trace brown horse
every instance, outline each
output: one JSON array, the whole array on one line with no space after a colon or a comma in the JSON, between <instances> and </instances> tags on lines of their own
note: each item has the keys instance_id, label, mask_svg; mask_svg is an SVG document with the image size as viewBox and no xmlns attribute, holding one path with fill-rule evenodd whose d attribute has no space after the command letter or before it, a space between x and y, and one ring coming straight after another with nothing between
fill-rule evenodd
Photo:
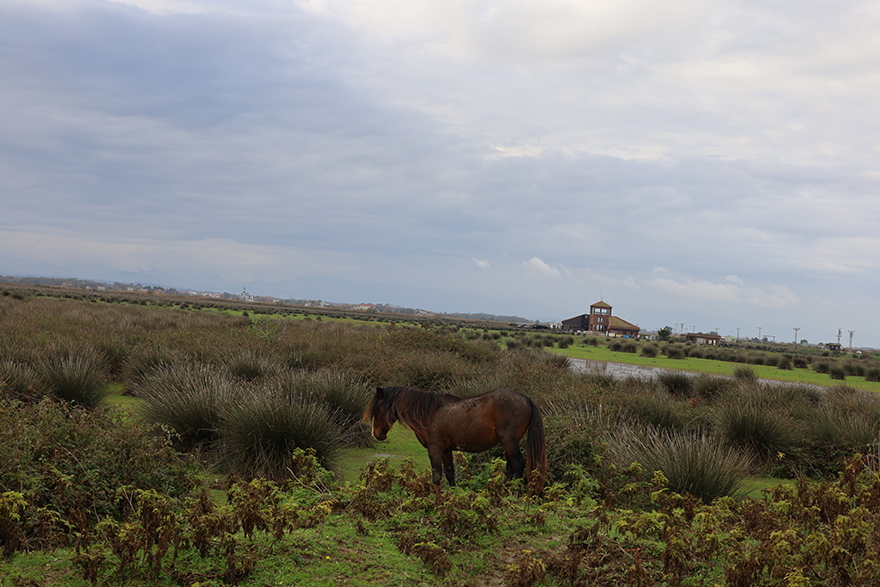
<instances>
[{"instance_id":1,"label":"brown horse","mask_svg":"<svg viewBox=\"0 0 880 587\"><path fill-rule=\"evenodd\" d=\"M427 448L432 469L432 482L437 485L441 484L443 469L450 485L455 485L452 451L479 452L487 450L500 443L504 449L507 461L507 478L522 478L527 464L533 490L540 493L543 488L546 471L545 433L540 411L534 402L523 394L510 390L497 390L467 398L427 391L412 387L393 387L377 388L363 418L366 423L372 420L373 436L380 441L384 441L393 424L398 420L413 430L420 443ZM527 450L527 463L523 458L518 444L528 429Z\"/></svg>"}]
</instances>

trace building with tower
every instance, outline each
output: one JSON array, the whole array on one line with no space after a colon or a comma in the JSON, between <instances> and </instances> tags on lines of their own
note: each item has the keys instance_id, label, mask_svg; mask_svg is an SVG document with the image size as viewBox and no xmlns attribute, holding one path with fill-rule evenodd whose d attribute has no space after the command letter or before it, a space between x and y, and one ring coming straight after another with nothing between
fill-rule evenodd
<instances>
[{"instance_id":1,"label":"building with tower","mask_svg":"<svg viewBox=\"0 0 880 587\"><path fill-rule=\"evenodd\" d=\"M562 329L568 331L577 331L616 337L637 338L640 331L639 327L612 314L612 307L604 301L600 301L591 305L589 314L584 314L562 321Z\"/></svg>"}]
</instances>

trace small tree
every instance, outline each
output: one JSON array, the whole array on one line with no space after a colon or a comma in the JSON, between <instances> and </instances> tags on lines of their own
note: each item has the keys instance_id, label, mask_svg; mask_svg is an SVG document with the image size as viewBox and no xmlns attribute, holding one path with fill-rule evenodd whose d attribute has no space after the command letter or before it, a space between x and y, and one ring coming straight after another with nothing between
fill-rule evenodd
<instances>
[{"instance_id":1,"label":"small tree","mask_svg":"<svg viewBox=\"0 0 880 587\"><path fill-rule=\"evenodd\" d=\"M658 335L659 339L663 341L667 341L670 337L672 333L672 328L668 326L664 326L664 327L658 330Z\"/></svg>"}]
</instances>

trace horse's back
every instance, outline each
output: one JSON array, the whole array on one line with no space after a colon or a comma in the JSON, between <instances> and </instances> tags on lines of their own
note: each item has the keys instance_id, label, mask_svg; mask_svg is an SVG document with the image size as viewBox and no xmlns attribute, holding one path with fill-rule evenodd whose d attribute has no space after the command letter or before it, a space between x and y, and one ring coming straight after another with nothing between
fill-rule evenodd
<instances>
[{"instance_id":1,"label":"horse's back","mask_svg":"<svg viewBox=\"0 0 880 587\"><path fill-rule=\"evenodd\" d=\"M460 450L478 453L510 438L515 438L517 442L525 433L531 417L532 403L528 397L516 391L505 389L499 389L446 404L438 414L435 423L435 430L448 437L450 442Z\"/></svg>"}]
</instances>

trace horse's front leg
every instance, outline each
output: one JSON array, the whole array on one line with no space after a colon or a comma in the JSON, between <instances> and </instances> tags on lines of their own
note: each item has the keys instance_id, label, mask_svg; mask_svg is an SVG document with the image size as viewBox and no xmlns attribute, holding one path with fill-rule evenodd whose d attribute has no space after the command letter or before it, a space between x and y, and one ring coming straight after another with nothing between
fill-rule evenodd
<instances>
[{"instance_id":1,"label":"horse's front leg","mask_svg":"<svg viewBox=\"0 0 880 587\"><path fill-rule=\"evenodd\" d=\"M443 449L441 446L429 446L428 450L432 471L432 483L438 486L442 484L442 480L443 460L445 457Z\"/></svg>"},{"instance_id":2,"label":"horse's front leg","mask_svg":"<svg viewBox=\"0 0 880 587\"><path fill-rule=\"evenodd\" d=\"M455 486L454 465L453 456L453 452L451 448L449 448L442 453L442 460L447 480L450 486Z\"/></svg>"}]
</instances>

